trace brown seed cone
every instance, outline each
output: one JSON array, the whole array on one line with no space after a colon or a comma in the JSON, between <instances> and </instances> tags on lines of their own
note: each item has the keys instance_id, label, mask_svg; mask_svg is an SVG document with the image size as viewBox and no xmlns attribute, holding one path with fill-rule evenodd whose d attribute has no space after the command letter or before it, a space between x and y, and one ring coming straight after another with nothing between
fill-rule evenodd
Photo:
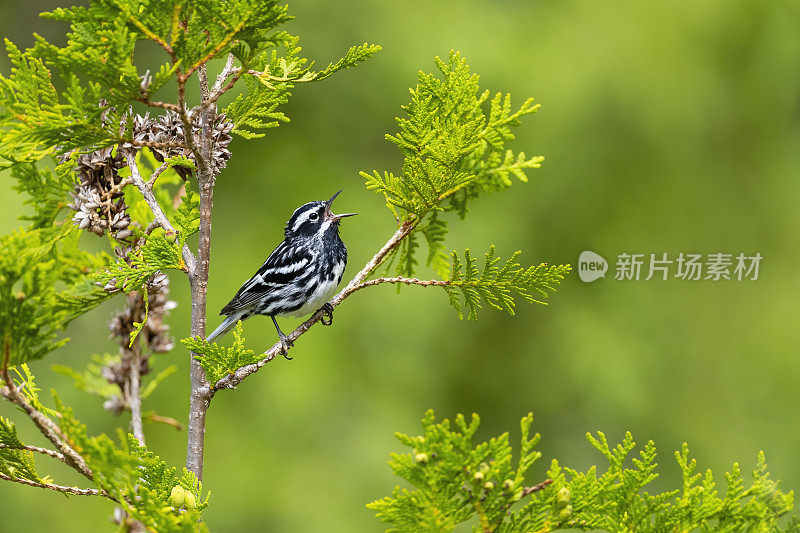
<instances>
[{"instance_id":1,"label":"brown seed cone","mask_svg":"<svg viewBox=\"0 0 800 533\"><path fill-rule=\"evenodd\" d=\"M124 231L130 223L130 216L126 213L127 207L124 201L123 194L118 186L122 180L117 171L126 165L122 153L115 153L112 146L89 153L80 155L77 159L75 170L81 182L72 193L74 201L69 207L77 212L73 217L74 223L83 229L102 235L107 229L118 238L130 237L131 231L124 233L120 237L119 232Z\"/></svg>"},{"instance_id":2,"label":"brown seed cone","mask_svg":"<svg viewBox=\"0 0 800 533\"><path fill-rule=\"evenodd\" d=\"M162 353L170 351L174 346L174 340L169 335L169 326L164 323L164 316L176 306L175 302L168 299L169 288L168 277L164 274L159 272L148 280L148 299L149 313L139 335L140 346L147 346L151 352ZM145 320L145 305L141 293L137 291L127 294L128 305L114 315L109 325L111 337L116 339L123 349L128 349L130 341L130 335L136 328L135 323L140 323Z\"/></svg>"}]
</instances>

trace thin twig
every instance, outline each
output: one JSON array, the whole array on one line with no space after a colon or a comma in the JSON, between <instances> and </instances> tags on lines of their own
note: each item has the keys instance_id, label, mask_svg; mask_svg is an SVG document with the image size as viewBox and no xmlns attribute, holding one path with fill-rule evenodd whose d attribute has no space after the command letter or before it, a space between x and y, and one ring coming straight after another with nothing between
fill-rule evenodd
<instances>
[{"instance_id":1,"label":"thin twig","mask_svg":"<svg viewBox=\"0 0 800 533\"><path fill-rule=\"evenodd\" d=\"M76 487L66 486L28 480L26 479L13 477L0 473L0 479L8 481L14 482L33 487L48 489L64 493L83 496L101 496L109 499L116 502L119 501L105 491L94 489L83 489Z\"/></svg>"},{"instance_id":2,"label":"thin twig","mask_svg":"<svg viewBox=\"0 0 800 533\"><path fill-rule=\"evenodd\" d=\"M177 57L172 47L157 35L146 27L142 22L132 15L129 15L129 20L149 39L155 42L163 48L169 55L173 64L177 63L178 61Z\"/></svg>"},{"instance_id":3,"label":"thin twig","mask_svg":"<svg viewBox=\"0 0 800 533\"><path fill-rule=\"evenodd\" d=\"M223 87L216 91L211 94L208 100L204 105L204 107L210 106L216 103L223 94L232 89L241 77L241 69L235 73L229 82Z\"/></svg>"},{"instance_id":4,"label":"thin twig","mask_svg":"<svg viewBox=\"0 0 800 533\"><path fill-rule=\"evenodd\" d=\"M371 286L388 283L399 284L425 286L448 286L452 284L450 281L440 280L421 280L417 278L410 278L399 276L397 277L382 277L369 280L359 284L353 288L353 292Z\"/></svg>"},{"instance_id":5,"label":"thin twig","mask_svg":"<svg viewBox=\"0 0 800 533\"><path fill-rule=\"evenodd\" d=\"M146 445L142 419L141 404L141 368L142 360L141 345L138 338L130 345L123 343L121 359L128 371L124 378L122 388L125 402L131 413L131 420L130 425L131 431L140 446ZM149 297L146 287L142 296L145 300L145 306ZM147 313L145 313L144 322L148 319ZM125 512L123 508L118 508L120 512ZM139 487L135 485L134 492ZM119 511L115 510L115 514Z\"/></svg>"},{"instance_id":6,"label":"thin twig","mask_svg":"<svg viewBox=\"0 0 800 533\"><path fill-rule=\"evenodd\" d=\"M140 371L141 359L138 342L134 345L129 362L130 371L126 385L126 397L131 413L131 427L134 437L138 440L140 445L145 445L145 438L142 421L140 389L141 381Z\"/></svg>"},{"instance_id":7,"label":"thin twig","mask_svg":"<svg viewBox=\"0 0 800 533\"><path fill-rule=\"evenodd\" d=\"M188 73L184 75L179 72L176 76L178 87L178 113L184 128L184 133L185 147L191 151L195 158L196 163L200 171L204 172L209 171L194 140L194 132L192 119L187 113L185 99L186 82L189 76Z\"/></svg>"},{"instance_id":8,"label":"thin twig","mask_svg":"<svg viewBox=\"0 0 800 533\"><path fill-rule=\"evenodd\" d=\"M411 222L405 222L401 226L375 255L330 302L331 306L336 306L357 290L374 283L364 281L386 258L391 251L413 230L416 224ZM264 353L264 357L256 363L244 366L218 380L213 386L202 392L210 397L218 390L225 388L234 388L250 375L256 372L283 351L281 342L274 345ZM289 343L293 342L309 329L324 316L324 312L320 310L314 314L288 335ZM393 278L382 278L387 281Z\"/></svg>"},{"instance_id":9,"label":"thin twig","mask_svg":"<svg viewBox=\"0 0 800 533\"><path fill-rule=\"evenodd\" d=\"M152 190L148 188L142 177L135 159L135 156L131 153L126 153L125 157L128 165L131 171L131 177L135 186L138 188L151 210L158 224L167 232L178 233L175 229L165 214L157 200L153 194ZM190 275L196 269L196 259L186 244L182 252L184 262Z\"/></svg>"},{"instance_id":10,"label":"thin twig","mask_svg":"<svg viewBox=\"0 0 800 533\"><path fill-rule=\"evenodd\" d=\"M211 89L211 93L212 95L217 92L222 88L223 84L228 77L233 73L234 69L235 56L233 54L229 54L226 60L226 64L218 76L213 87Z\"/></svg>"},{"instance_id":11,"label":"thin twig","mask_svg":"<svg viewBox=\"0 0 800 533\"><path fill-rule=\"evenodd\" d=\"M218 76L214 85L211 89L208 99L203 103L203 107L207 107L216 103L220 97L233 87L238 81L242 74L242 69L234 66L235 56L229 54L224 67ZM225 82L230 76L234 76L226 85Z\"/></svg>"},{"instance_id":12,"label":"thin twig","mask_svg":"<svg viewBox=\"0 0 800 533\"><path fill-rule=\"evenodd\" d=\"M122 191L123 188L133 182L130 178L124 178L118 184L111 186L105 194L110 203L111 198L116 194Z\"/></svg>"},{"instance_id":13,"label":"thin twig","mask_svg":"<svg viewBox=\"0 0 800 533\"><path fill-rule=\"evenodd\" d=\"M152 413L151 413L144 416L145 419L151 422L162 423L174 427L178 431L183 431L183 425L173 418Z\"/></svg>"},{"instance_id":14,"label":"thin twig","mask_svg":"<svg viewBox=\"0 0 800 533\"><path fill-rule=\"evenodd\" d=\"M156 220L152 220L145 230L145 235L149 235L153 232L152 231L159 227L160 227L160 223Z\"/></svg>"},{"instance_id":15,"label":"thin twig","mask_svg":"<svg viewBox=\"0 0 800 533\"><path fill-rule=\"evenodd\" d=\"M262 79L267 78L271 81L282 82L288 82L299 81L297 76L283 76L281 77L269 75L268 70L263 72L251 69L245 70L240 67L233 67L231 61L232 55L230 55L229 60L222 72L218 77L209 97L208 101L203 105L208 106L217 102L219 98L232 88L244 74L252 75ZM222 84L227 78L232 76L232 78L224 87Z\"/></svg>"},{"instance_id":16,"label":"thin twig","mask_svg":"<svg viewBox=\"0 0 800 533\"><path fill-rule=\"evenodd\" d=\"M170 167L170 163L166 161L153 171L149 179L145 184L152 190L158 177L166 170Z\"/></svg>"},{"instance_id":17,"label":"thin twig","mask_svg":"<svg viewBox=\"0 0 800 533\"><path fill-rule=\"evenodd\" d=\"M137 99L141 102L147 105L147 106L157 108L169 110L179 113L180 109L178 105L168 102L156 101L152 101L145 97Z\"/></svg>"},{"instance_id":18,"label":"thin twig","mask_svg":"<svg viewBox=\"0 0 800 533\"><path fill-rule=\"evenodd\" d=\"M184 131L184 138L186 145L181 148L188 148L194 156L197 163L198 168L205 172L208 171L207 164L203 159L197 146L194 139L194 132L192 120L187 113L186 109L182 106L179 112L179 116L183 125Z\"/></svg>"},{"instance_id":19,"label":"thin twig","mask_svg":"<svg viewBox=\"0 0 800 533\"><path fill-rule=\"evenodd\" d=\"M536 492L538 492L544 489L552 483L552 479L547 479L533 486L524 487L522 491L522 497L525 497Z\"/></svg>"},{"instance_id":20,"label":"thin twig","mask_svg":"<svg viewBox=\"0 0 800 533\"><path fill-rule=\"evenodd\" d=\"M133 146L160 149L184 149L187 147L183 144L178 142L164 142L142 141L131 139L118 138L117 142L121 144L126 143Z\"/></svg>"},{"instance_id":21,"label":"thin twig","mask_svg":"<svg viewBox=\"0 0 800 533\"><path fill-rule=\"evenodd\" d=\"M49 456L59 460L63 462L66 462L65 458L63 454L59 452L45 448L29 445L19 445L17 446L4 444L0 444L0 449L13 449L24 450L41 454Z\"/></svg>"},{"instance_id":22,"label":"thin twig","mask_svg":"<svg viewBox=\"0 0 800 533\"><path fill-rule=\"evenodd\" d=\"M528 496L531 494L538 492L544 489L548 486L554 482L549 478L533 486L523 487L520 498ZM504 506L504 511L507 511L513 504L516 500L507 502ZM499 527L500 523L505 515L505 513L502 513L498 523L495 527Z\"/></svg>"}]
</instances>

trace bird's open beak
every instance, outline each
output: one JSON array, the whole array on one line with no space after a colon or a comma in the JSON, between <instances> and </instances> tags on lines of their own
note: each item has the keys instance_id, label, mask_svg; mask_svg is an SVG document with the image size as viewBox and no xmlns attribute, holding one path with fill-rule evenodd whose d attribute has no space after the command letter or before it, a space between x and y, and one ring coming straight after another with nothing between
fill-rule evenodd
<instances>
[{"instance_id":1,"label":"bird's open beak","mask_svg":"<svg viewBox=\"0 0 800 533\"><path fill-rule=\"evenodd\" d=\"M332 203L337 196L342 192L342 189L332 196L330 200L327 202L326 213L326 217L330 220L335 222L343 218L356 215L358 213L349 213L334 215L331 211L331 207Z\"/></svg>"}]
</instances>

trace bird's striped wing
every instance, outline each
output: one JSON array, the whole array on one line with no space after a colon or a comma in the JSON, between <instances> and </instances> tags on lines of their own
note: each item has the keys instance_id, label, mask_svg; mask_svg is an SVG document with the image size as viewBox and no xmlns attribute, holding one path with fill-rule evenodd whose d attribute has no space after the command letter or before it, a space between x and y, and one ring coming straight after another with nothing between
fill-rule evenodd
<instances>
[{"instance_id":1,"label":"bird's striped wing","mask_svg":"<svg viewBox=\"0 0 800 533\"><path fill-rule=\"evenodd\" d=\"M228 315L247 307L269 296L273 292L294 282L308 273L308 268L313 258L307 248L287 245L284 240L270 255L255 275L245 282L234 297L221 311L220 315Z\"/></svg>"}]
</instances>

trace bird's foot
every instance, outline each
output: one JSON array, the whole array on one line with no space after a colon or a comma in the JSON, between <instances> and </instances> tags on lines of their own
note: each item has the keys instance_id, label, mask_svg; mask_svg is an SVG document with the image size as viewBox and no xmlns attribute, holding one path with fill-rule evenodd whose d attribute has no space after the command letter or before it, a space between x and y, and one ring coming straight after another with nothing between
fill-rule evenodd
<instances>
[{"instance_id":1,"label":"bird's foot","mask_svg":"<svg viewBox=\"0 0 800 533\"><path fill-rule=\"evenodd\" d=\"M289 348L293 346L293 343L286 335L279 331L279 335L282 348L282 354L288 361L294 359L288 355Z\"/></svg>"},{"instance_id":2,"label":"bird's foot","mask_svg":"<svg viewBox=\"0 0 800 533\"><path fill-rule=\"evenodd\" d=\"M333 315L333 306L329 303L325 303L321 309L324 313L320 320L323 325L328 326L332 325Z\"/></svg>"}]
</instances>

